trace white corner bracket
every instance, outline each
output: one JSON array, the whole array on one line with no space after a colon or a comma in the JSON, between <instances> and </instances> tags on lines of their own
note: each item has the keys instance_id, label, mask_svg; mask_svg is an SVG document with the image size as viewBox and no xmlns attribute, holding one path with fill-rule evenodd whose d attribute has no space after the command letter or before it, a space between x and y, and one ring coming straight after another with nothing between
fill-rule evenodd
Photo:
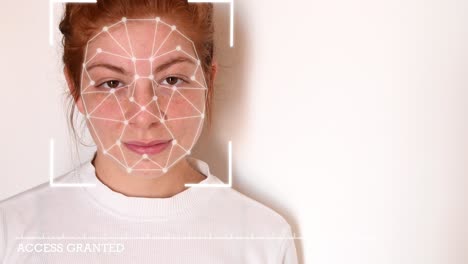
<instances>
[{"instance_id":1,"label":"white corner bracket","mask_svg":"<svg viewBox=\"0 0 468 264\"><path fill-rule=\"evenodd\" d=\"M231 48L234 47L234 0L192 0L188 0L189 3L229 3L230 5L230 46Z\"/></svg>"},{"instance_id":2,"label":"white corner bracket","mask_svg":"<svg viewBox=\"0 0 468 264\"><path fill-rule=\"evenodd\" d=\"M95 187L95 184L89 183L54 183L54 159L55 161L54 155L54 151L55 147L54 140L55 139L51 138L49 144L49 186L52 187Z\"/></svg>"},{"instance_id":3,"label":"white corner bracket","mask_svg":"<svg viewBox=\"0 0 468 264\"><path fill-rule=\"evenodd\" d=\"M54 183L54 164L55 156L54 152L55 146L54 140L55 139L51 138L49 144L49 183L50 187L95 187L95 184L89 183ZM185 184L186 187L196 187L219 188L232 188L232 141L228 141L228 184L223 183L219 184Z\"/></svg>"},{"instance_id":4,"label":"white corner bracket","mask_svg":"<svg viewBox=\"0 0 468 264\"><path fill-rule=\"evenodd\" d=\"M195 184L185 184L186 187L215 187L228 188L232 188L232 141L229 141L228 144L228 182L227 184L223 183L217 184L199 184L201 183Z\"/></svg>"}]
</instances>

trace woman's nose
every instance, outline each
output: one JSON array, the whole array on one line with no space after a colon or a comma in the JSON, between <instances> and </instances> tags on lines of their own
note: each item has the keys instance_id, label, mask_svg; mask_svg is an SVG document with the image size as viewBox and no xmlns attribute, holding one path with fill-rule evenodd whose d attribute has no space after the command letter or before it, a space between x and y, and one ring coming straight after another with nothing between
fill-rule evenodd
<instances>
[{"instance_id":1,"label":"woman's nose","mask_svg":"<svg viewBox=\"0 0 468 264\"><path fill-rule=\"evenodd\" d=\"M136 78L134 85L129 90L129 99L130 103L129 106L129 110L127 114L127 118L130 118L130 123L139 126L137 127L147 128L156 123L160 122L161 118L164 118L164 114L160 112L159 108L157 107L156 102L157 98L155 92L152 82L149 78L143 78L139 77L141 78Z\"/></svg>"}]
</instances>

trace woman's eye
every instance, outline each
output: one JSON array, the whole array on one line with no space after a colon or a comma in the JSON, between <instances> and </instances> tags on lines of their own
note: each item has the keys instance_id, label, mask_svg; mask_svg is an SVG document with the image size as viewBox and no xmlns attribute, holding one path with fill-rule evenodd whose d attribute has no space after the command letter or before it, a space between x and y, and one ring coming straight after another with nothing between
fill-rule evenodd
<instances>
[{"instance_id":1,"label":"woman's eye","mask_svg":"<svg viewBox=\"0 0 468 264\"><path fill-rule=\"evenodd\" d=\"M171 85L172 86L180 84L183 80L180 78L172 76L165 78L163 82L163 84L167 85Z\"/></svg>"},{"instance_id":2,"label":"woman's eye","mask_svg":"<svg viewBox=\"0 0 468 264\"><path fill-rule=\"evenodd\" d=\"M99 86L99 87L103 87L109 89L114 89L123 87L123 83L119 81L115 80L110 80L105 82L100 85Z\"/></svg>"}]
</instances>

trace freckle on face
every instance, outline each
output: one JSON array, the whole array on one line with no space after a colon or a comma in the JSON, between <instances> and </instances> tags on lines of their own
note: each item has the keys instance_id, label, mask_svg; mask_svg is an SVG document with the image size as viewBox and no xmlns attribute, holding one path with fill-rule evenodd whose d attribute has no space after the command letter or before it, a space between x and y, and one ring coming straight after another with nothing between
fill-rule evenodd
<instances>
[{"instance_id":1,"label":"freckle on face","mask_svg":"<svg viewBox=\"0 0 468 264\"><path fill-rule=\"evenodd\" d=\"M110 25L88 44L86 55L85 64L88 69L97 64L101 65L84 72L81 90L86 114L90 117L87 122L93 138L101 150L116 161L115 165L133 173L143 170L151 170L163 174L163 168L169 168L190 151L200 135L204 117L206 97L206 81L192 42L175 27L156 21L134 21L127 19L119 24ZM129 142L149 142L156 140L167 140L170 144L163 150L154 154L139 152L125 145Z\"/></svg>"}]
</instances>

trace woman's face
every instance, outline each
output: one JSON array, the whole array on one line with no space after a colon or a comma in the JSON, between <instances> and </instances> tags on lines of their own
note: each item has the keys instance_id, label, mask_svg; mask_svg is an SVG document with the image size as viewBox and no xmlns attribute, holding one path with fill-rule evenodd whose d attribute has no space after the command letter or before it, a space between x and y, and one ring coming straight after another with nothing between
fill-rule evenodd
<instances>
[{"instance_id":1,"label":"woman's face","mask_svg":"<svg viewBox=\"0 0 468 264\"><path fill-rule=\"evenodd\" d=\"M95 37L91 38L87 45L81 83L81 97L82 111L86 117L89 130L101 153L108 156L129 173L135 173L139 171L152 171L152 174L164 173L191 151L201 132L204 118L207 87L200 61L192 41L175 27L158 18L150 19L123 19L119 22L103 28Z\"/></svg>"}]
</instances>

